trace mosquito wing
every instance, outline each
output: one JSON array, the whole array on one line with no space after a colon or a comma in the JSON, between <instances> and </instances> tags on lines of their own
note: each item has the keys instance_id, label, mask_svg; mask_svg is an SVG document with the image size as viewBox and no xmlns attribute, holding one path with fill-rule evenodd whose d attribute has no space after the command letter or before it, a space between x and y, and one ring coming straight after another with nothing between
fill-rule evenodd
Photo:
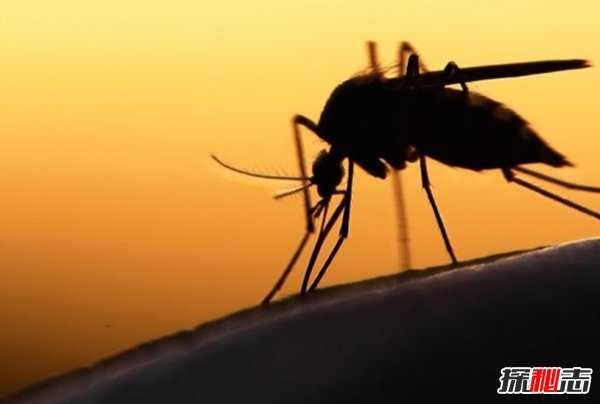
<instances>
[{"instance_id":1,"label":"mosquito wing","mask_svg":"<svg viewBox=\"0 0 600 404\"><path fill-rule=\"evenodd\" d=\"M469 82L504 78L519 77L531 75L586 68L591 67L590 61L582 59L572 59L568 60L553 60L503 64L461 68L461 75L449 75L443 71L426 72L419 75L419 86L442 86L446 85L457 84L462 80ZM409 79L405 77L394 78L388 79L390 84L401 86L406 85Z\"/></svg>"}]
</instances>

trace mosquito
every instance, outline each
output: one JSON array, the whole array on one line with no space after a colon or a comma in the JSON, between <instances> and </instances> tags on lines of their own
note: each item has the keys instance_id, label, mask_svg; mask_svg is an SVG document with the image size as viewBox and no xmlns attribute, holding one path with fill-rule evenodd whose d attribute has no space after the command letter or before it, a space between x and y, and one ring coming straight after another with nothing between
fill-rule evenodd
<instances>
[{"instance_id":1,"label":"mosquito","mask_svg":"<svg viewBox=\"0 0 600 404\"><path fill-rule=\"evenodd\" d=\"M521 179L516 176L517 172L572 189L600 192L600 188L583 186L555 179L519 166L530 163L543 163L557 168L572 165L565 157L546 143L517 113L495 100L469 90L466 83L481 80L523 76L590 67L589 61L579 59L542 61L462 68L450 61L442 71L428 72L413 47L408 42L401 42L399 49L398 75L389 79L378 66L374 42L369 42L370 69L343 82L334 89L322 110L318 123L302 115L292 117L292 124L300 177L260 174L240 169L225 163L213 155L213 159L226 168L243 174L262 178L301 181L301 186L275 196L279 198L302 191L306 223L306 231L292 257L274 286L262 302L267 305L281 288L300 256L311 234L315 232L315 221L321 216L315 244L309 259L300 290L302 294L315 290L349 233L354 168L355 164L374 177L385 179L388 172L404 170L409 162L419 162L422 185L426 193L451 262L456 265L458 261L432 192L426 162L427 156L447 165L474 170L499 169L507 180L600 220L600 214ZM300 127L307 129L329 144L329 149L323 149L312 163L312 175L308 175ZM311 276L324 242L341 216L338 239L311 283ZM336 196L341 197L329 218L328 212L331 201ZM315 187L320 199L313 205L309 189ZM446 87L453 84L460 84L460 89ZM346 188L339 188L345 176ZM347 160L347 173L343 163Z\"/></svg>"}]
</instances>

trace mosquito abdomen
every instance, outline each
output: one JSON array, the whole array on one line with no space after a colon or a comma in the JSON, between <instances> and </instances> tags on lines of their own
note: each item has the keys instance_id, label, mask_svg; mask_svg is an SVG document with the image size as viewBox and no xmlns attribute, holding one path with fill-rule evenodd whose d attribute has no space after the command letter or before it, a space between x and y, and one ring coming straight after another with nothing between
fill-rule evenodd
<instances>
[{"instance_id":1,"label":"mosquito abdomen","mask_svg":"<svg viewBox=\"0 0 600 404\"><path fill-rule=\"evenodd\" d=\"M517 165L531 163L542 163L557 167L572 165L564 156L546 143L521 116L506 106L483 95L446 88L441 91L423 93L415 97L416 106L411 107L414 111L409 138L419 152L448 165L476 170L500 168L509 168Z\"/></svg>"}]
</instances>

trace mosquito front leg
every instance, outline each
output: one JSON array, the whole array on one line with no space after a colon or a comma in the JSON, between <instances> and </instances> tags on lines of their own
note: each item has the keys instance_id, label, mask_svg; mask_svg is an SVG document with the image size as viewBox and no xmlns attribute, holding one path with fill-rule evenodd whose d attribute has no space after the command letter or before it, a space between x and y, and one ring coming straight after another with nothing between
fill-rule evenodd
<instances>
[{"instance_id":1,"label":"mosquito front leg","mask_svg":"<svg viewBox=\"0 0 600 404\"><path fill-rule=\"evenodd\" d=\"M289 274L293 268L306 244L308 239L312 232L307 230L304 235L299 245L291 259L278 280L262 302L263 305L269 304L272 299L275 295L281 288L285 282Z\"/></svg>"},{"instance_id":2,"label":"mosquito front leg","mask_svg":"<svg viewBox=\"0 0 600 404\"><path fill-rule=\"evenodd\" d=\"M309 181L308 179L301 134L299 126L303 126L310 130L314 133L318 135L317 126L313 121L306 117L301 115L295 115L293 118L293 128L295 144L296 148L299 167L303 180L302 184L304 187L303 191L306 220L306 230L311 233L314 232L314 225L310 211L312 206L311 203L310 194L307 186Z\"/></svg>"},{"instance_id":3,"label":"mosquito front leg","mask_svg":"<svg viewBox=\"0 0 600 404\"><path fill-rule=\"evenodd\" d=\"M287 278L300 256L312 232L307 230L304 235L300 243L289 262L282 273L280 277L273 287L264 299L261 304L265 305L269 303L277 292L281 289ZM327 208L327 202L321 199L317 204L310 209L311 218L316 217ZM323 232L323 225L319 231ZM335 216L339 218L339 213Z\"/></svg>"},{"instance_id":4,"label":"mosquito front leg","mask_svg":"<svg viewBox=\"0 0 600 404\"><path fill-rule=\"evenodd\" d=\"M338 239L336 243L310 287L309 291L315 290L340 248L344 241L348 237L349 231L349 227L351 203L353 175L353 161L349 159L348 182L344 197L339 207L343 208L343 216ZM337 219L332 216L332 220L330 222L331 226L328 225L327 233L329 231Z\"/></svg>"},{"instance_id":5,"label":"mosquito front leg","mask_svg":"<svg viewBox=\"0 0 600 404\"><path fill-rule=\"evenodd\" d=\"M301 136L300 126L303 126L318 135L317 126L313 121L306 117L301 115L295 115L292 120L293 130L299 169L301 174L306 218L306 231L299 245L293 255L290 261L273 287L261 303L268 304L276 293L280 290L297 261L307 242L310 234L314 232L314 226L313 215L322 210L324 201L320 200L313 208L311 203L310 194L308 190L309 180L305 161L304 152Z\"/></svg>"},{"instance_id":6,"label":"mosquito front leg","mask_svg":"<svg viewBox=\"0 0 600 404\"><path fill-rule=\"evenodd\" d=\"M438 226L443 238L446 249L449 254L453 264L456 265L458 262L456 258L448 236L440 213L438 209L432 192L430 188L430 184L425 158L424 156L419 156L421 173L422 185L426 192L431 206L433 210Z\"/></svg>"},{"instance_id":7,"label":"mosquito front leg","mask_svg":"<svg viewBox=\"0 0 600 404\"><path fill-rule=\"evenodd\" d=\"M311 274L323 244L334 224L336 223L346 206L345 200L347 193L335 209L333 214L326 224L321 226L317 239L309 260L301 288L301 293L303 294L307 292ZM347 191L339 191L345 194ZM325 223L325 215L322 222Z\"/></svg>"}]
</instances>

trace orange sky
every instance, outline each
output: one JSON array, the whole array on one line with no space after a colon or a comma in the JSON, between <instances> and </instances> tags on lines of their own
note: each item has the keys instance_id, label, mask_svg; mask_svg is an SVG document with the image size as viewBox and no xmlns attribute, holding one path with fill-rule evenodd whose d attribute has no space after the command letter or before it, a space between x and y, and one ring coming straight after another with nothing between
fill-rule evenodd
<instances>
[{"instance_id":1,"label":"orange sky","mask_svg":"<svg viewBox=\"0 0 600 404\"><path fill-rule=\"evenodd\" d=\"M0 5L0 47L3 62L0 71L0 319L0 364L11 372L0 372L0 394L30 382L90 362L143 341L171 333L258 303L284 267L303 232L302 199L275 201L270 196L289 185L252 180L226 172L208 159L211 152L240 167L267 172L297 172L289 117L299 112L316 120L333 86L366 67L365 40L377 40L382 62L393 63L398 41L411 40L431 69L441 68L451 59L463 66L562 58L585 58L600 64L599 2L509 1L493 6L477 1L415 2L381 1L377 6L365 1L219 2L108 0L93 3L73 0L4 0ZM497 171L478 174L430 163L430 177L459 260L597 235L598 222L507 183ZM596 69L472 84L471 88L506 103L522 114L545 139L577 165L575 169L542 170L563 179L599 185L600 70ZM391 184L370 177L357 170L350 235L324 283L339 283L396 272L398 263ZM415 268L448 262L424 193L420 189L417 166L412 166L404 174ZM598 196L560 192L596 210L600 208ZM294 275L284 293L295 293L300 278ZM325 146L314 140L309 156Z\"/></svg>"}]
</instances>

